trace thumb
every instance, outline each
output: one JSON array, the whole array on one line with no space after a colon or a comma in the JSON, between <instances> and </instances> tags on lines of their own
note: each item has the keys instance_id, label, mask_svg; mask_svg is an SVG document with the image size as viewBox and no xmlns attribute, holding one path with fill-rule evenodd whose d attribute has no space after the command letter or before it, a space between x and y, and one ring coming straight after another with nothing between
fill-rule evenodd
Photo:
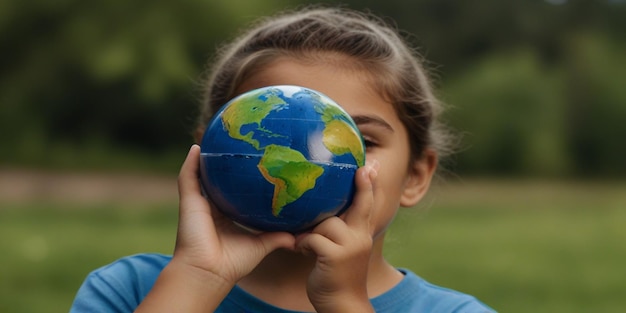
<instances>
[{"instance_id":1,"label":"thumb","mask_svg":"<svg viewBox=\"0 0 626 313\"><path fill-rule=\"evenodd\" d=\"M265 256L266 255L277 249L282 248L293 250L295 246L295 238L292 234L285 232L268 232L257 235L263 246Z\"/></svg>"}]
</instances>

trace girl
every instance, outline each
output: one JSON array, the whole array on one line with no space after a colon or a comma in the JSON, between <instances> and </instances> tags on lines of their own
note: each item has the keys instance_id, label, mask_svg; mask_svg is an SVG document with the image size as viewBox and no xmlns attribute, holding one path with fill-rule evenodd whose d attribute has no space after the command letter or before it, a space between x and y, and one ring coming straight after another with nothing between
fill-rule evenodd
<instances>
[{"instance_id":1,"label":"girl","mask_svg":"<svg viewBox=\"0 0 626 313\"><path fill-rule=\"evenodd\" d=\"M357 171L355 182L357 189L352 206L342 216L328 218L309 232L297 235L282 233L251 234L240 229L214 209L202 196L198 182L199 146L192 146L179 174L180 213L177 240L173 256L146 254L127 257L91 273L77 294L71 312L428 312L493 312L489 308L471 296L430 284L408 270L397 269L387 262L382 254L385 232L400 207L411 207L418 203L427 191L438 162L438 155L445 151L445 137L437 120L440 109L424 70L413 52L393 29L376 18L344 9L306 9L265 20L223 49L212 69L195 139L200 140L206 124L214 113L231 98L249 90L271 85L298 85L320 91L337 101L353 118L364 136L368 163Z\"/></svg>"}]
</instances>

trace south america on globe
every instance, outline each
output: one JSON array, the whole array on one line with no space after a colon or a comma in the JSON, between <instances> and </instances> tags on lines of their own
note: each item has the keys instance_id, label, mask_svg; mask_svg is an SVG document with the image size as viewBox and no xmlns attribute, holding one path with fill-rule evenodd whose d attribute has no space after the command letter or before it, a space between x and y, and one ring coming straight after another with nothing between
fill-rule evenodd
<instances>
[{"instance_id":1,"label":"south america on globe","mask_svg":"<svg viewBox=\"0 0 626 313\"><path fill-rule=\"evenodd\" d=\"M223 214L245 228L260 231L284 231L296 233L308 230L326 218L341 214L350 206L355 189L354 178L357 169L365 164L365 147L360 132L351 117L332 99L314 90L297 86L280 85L251 90L236 97L221 108L207 126L201 144L201 181L205 194Z\"/></svg>"}]
</instances>

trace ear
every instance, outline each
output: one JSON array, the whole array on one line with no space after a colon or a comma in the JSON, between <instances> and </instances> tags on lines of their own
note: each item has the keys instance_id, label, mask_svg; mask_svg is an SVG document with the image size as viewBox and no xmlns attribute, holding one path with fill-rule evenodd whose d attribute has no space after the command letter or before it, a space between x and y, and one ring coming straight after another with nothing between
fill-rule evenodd
<instances>
[{"instance_id":1,"label":"ear","mask_svg":"<svg viewBox=\"0 0 626 313\"><path fill-rule=\"evenodd\" d=\"M413 162L409 167L408 171L409 171L400 200L400 205L404 207L410 207L416 205L423 197L429 189L437 164L437 155L435 151L428 149L421 158L414 160Z\"/></svg>"}]
</instances>

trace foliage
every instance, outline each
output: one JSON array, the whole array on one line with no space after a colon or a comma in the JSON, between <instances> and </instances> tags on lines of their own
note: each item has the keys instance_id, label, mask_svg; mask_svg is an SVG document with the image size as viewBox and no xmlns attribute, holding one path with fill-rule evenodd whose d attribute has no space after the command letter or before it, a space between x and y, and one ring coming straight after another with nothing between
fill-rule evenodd
<instances>
[{"instance_id":1,"label":"foliage","mask_svg":"<svg viewBox=\"0 0 626 313\"><path fill-rule=\"evenodd\" d=\"M626 176L626 146L622 143L625 132L626 114L626 92L623 85L626 80L626 56L623 52L626 48L624 41L613 41L605 35L598 34L594 36L584 33L570 38L567 46L569 53L565 60L567 65L565 71L567 88L565 94L565 99L569 105L566 111L566 127L568 146L568 151L572 157L578 172L588 176L615 175Z\"/></svg>"},{"instance_id":2,"label":"foliage","mask_svg":"<svg viewBox=\"0 0 626 313\"><path fill-rule=\"evenodd\" d=\"M94 162L111 163L118 159L115 155L140 155L146 159L182 153L193 140L191 136L197 105L201 102L203 70L218 44L235 35L238 29L260 16L313 1L299 0L269 0L261 2L184 0L176 2L159 1L35 1L4 1L0 7L0 44L4 48L0 66L0 137L4 148L0 152L0 162L14 165L65 166L64 155L77 154L72 165L93 168ZM340 5L371 11L395 22L428 60L442 90L442 96L455 107L449 117L453 127L466 134L468 150L459 153L457 171L463 173L555 176L626 176L626 148L620 144L620 134L626 133L624 119L626 92L622 86L626 64L624 56L626 0L591 1L487 0L478 2L453 0L387 1L347 1ZM103 151L102 162L88 156L81 157L84 151ZM165 166L169 172L178 168L178 162ZM332 5L340 2L327 0Z\"/></svg>"},{"instance_id":3,"label":"foliage","mask_svg":"<svg viewBox=\"0 0 626 313\"><path fill-rule=\"evenodd\" d=\"M51 163L48 154L52 151L70 151L93 148L134 153L138 151L155 154L170 150L181 151L193 141L190 134L193 127L196 102L201 94L196 88L204 64L217 43L225 38L227 30L234 30L246 18L267 12L260 6L251 6L236 2L226 3L209 1L187 0L177 2L159 1L107 1L85 2L69 0L65 1L5 1L0 20L0 44L7 48L0 63L3 70L0 75L0 138L8 149L3 149L0 160L13 163Z\"/></svg>"},{"instance_id":4,"label":"foliage","mask_svg":"<svg viewBox=\"0 0 626 313\"><path fill-rule=\"evenodd\" d=\"M466 133L465 138L466 151L462 151L457 159L459 168L469 173L487 173L525 175L561 176L566 174L590 177L624 177L626 173L626 164L620 160L626 159L626 147L620 144L626 120L626 95L620 83L626 80L626 59L622 53L626 47L620 43L614 43L604 35L583 33L572 37L567 41L568 53L559 66L547 64L531 51L521 48L487 57L446 82L443 89L443 96L452 107L449 116L453 125Z\"/></svg>"},{"instance_id":5,"label":"foliage","mask_svg":"<svg viewBox=\"0 0 626 313\"><path fill-rule=\"evenodd\" d=\"M454 79L449 81L444 89L444 97L451 107L449 115L452 124L459 129L470 131L463 137L467 151L461 152L457 160L458 167L475 172L494 172L502 174L558 174L566 172L568 160L565 154L564 112L564 99L556 91L562 89L560 80L556 73L542 66L534 54L526 50L516 50L510 53L487 58Z\"/></svg>"}]
</instances>

